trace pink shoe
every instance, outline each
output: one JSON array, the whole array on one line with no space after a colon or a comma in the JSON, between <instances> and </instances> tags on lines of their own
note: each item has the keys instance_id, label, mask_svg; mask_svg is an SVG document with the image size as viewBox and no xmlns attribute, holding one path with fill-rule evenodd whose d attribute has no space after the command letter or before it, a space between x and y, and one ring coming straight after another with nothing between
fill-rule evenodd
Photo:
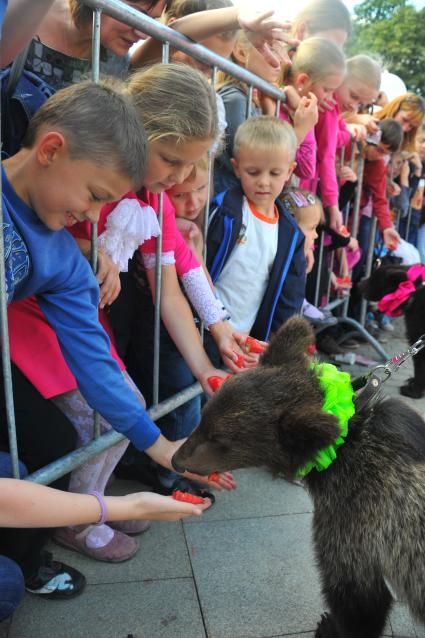
<instances>
[{"instance_id":1,"label":"pink shoe","mask_svg":"<svg viewBox=\"0 0 425 638\"><path fill-rule=\"evenodd\" d=\"M108 523L109 527L129 535L137 535L142 533L148 530L151 525L151 521L147 520L133 520L131 521L109 521Z\"/></svg>"},{"instance_id":2,"label":"pink shoe","mask_svg":"<svg viewBox=\"0 0 425 638\"><path fill-rule=\"evenodd\" d=\"M94 525L90 525L80 532L67 527L57 529L53 536L53 540L58 544L99 561L112 562L114 563L127 561L135 555L139 547L138 541L125 535L119 531L114 531L114 535L110 542L100 548L91 548L87 546L85 539L89 532L93 529Z\"/></svg>"}]
</instances>

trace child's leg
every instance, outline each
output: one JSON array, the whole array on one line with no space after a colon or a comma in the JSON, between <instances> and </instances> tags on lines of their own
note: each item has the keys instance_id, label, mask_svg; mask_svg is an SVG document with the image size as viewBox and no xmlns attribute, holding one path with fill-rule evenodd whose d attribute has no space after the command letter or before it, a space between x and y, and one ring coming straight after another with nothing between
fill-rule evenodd
<instances>
[{"instance_id":1,"label":"child's leg","mask_svg":"<svg viewBox=\"0 0 425 638\"><path fill-rule=\"evenodd\" d=\"M105 524L100 526L75 526L69 529L61 530L55 535L56 540L100 560L110 560L116 562L130 558L137 551L138 545L134 540ZM126 439L100 454L72 472L70 483L70 490L79 493L88 493L92 491L103 493L107 483L115 467L127 448L129 441ZM52 400L74 425L78 433L80 445L88 444L93 438L94 428L93 411L78 390L54 397ZM129 527L134 534L146 530L150 524L146 521L140 521ZM111 426L100 416L100 429L102 434L110 430ZM144 406L144 399L124 372L127 381Z\"/></svg>"}]
</instances>

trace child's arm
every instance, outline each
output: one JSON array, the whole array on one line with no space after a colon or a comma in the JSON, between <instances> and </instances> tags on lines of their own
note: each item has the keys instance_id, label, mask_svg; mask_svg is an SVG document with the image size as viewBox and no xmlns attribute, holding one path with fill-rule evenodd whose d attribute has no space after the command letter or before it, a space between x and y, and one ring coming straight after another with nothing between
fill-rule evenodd
<instances>
[{"instance_id":1,"label":"child's arm","mask_svg":"<svg viewBox=\"0 0 425 638\"><path fill-rule=\"evenodd\" d=\"M203 348L199 333L197 329L188 303L180 289L174 265L162 267L161 317L169 334L194 375L200 382L205 392L211 395L211 390L207 380L209 376L226 376L225 371L214 368ZM147 274L148 281L151 288L153 299L155 304L155 269L148 269Z\"/></svg>"},{"instance_id":2,"label":"child's arm","mask_svg":"<svg viewBox=\"0 0 425 638\"><path fill-rule=\"evenodd\" d=\"M392 224L388 200L386 194L387 182L386 167L382 159L377 161L366 162L363 183L363 188L370 193L372 198L373 212L378 221L378 224L383 236L384 242L387 248L391 248L398 244L400 237L398 233Z\"/></svg>"},{"instance_id":3,"label":"child's arm","mask_svg":"<svg viewBox=\"0 0 425 638\"><path fill-rule=\"evenodd\" d=\"M212 36L230 31L235 31L242 28L249 39L271 65L276 67L282 62L288 62L282 46L277 51L271 50L271 45L277 41L292 44L297 43L288 33L288 23L272 19L274 11L270 11L260 14L235 7L223 8L197 12L178 19L170 25L175 30L190 38L199 42ZM153 38L148 38L134 53L131 60L131 65L134 69L149 62L159 58L162 44Z\"/></svg>"},{"instance_id":4,"label":"child's arm","mask_svg":"<svg viewBox=\"0 0 425 638\"><path fill-rule=\"evenodd\" d=\"M11 479L0 479L0 527L54 527L92 523L96 523L100 518L100 507L98 499L91 495L66 492L26 481ZM171 521L178 520L187 516L200 515L209 504L193 505L176 501L172 498L148 492L141 492L118 497L104 496L108 521L148 519Z\"/></svg>"},{"instance_id":5,"label":"child's arm","mask_svg":"<svg viewBox=\"0 0 425 638\"><path fill-rule=\"evenodd\" d=\"M318 168L323 206L328 209L330 226L334 230L338 231L341 226L343 221L341 212L338 205L338 185L335 166L338 130L338 117L336 111L325 111L320 114L318 123L315 129L317 144L317 148Z\"/></svg>"}]
</instances>

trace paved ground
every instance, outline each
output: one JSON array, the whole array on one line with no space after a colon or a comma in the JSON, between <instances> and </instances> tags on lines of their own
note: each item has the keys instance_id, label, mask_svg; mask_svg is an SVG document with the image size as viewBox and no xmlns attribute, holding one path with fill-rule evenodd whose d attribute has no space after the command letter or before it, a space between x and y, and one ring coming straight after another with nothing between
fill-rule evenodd
<instances>
[{"instance_id":1,"label":"paved ground","mask_svg":"<svg viewBox=\"0 0 425 638\"><path fill-rule=\"evenodd\" d=\"M201 520L170 524L155 524L140 538L141 550L132 561L118 565L101 564L54 546L55 555L75 566L86 574L88 583L85 593L73 601L63 602L45 601L28 595L10 625L0 625L0 638L127 638L130 634L134 638L275 638L284 636L311 637L323 608L311 544L311 502L303 489L280 480L274 480L261 470L237 471L238 489L235 493L220 495L213 509L205 514ZM396 603L385 635L400 638L425 638L425 629L417 627L402 604ZM387 392L397 394L399 385L412 373L410 362L386 386ZM406 344L401 338L392 335L385 347L390 354L403 350ZM127 482L115 482L113 490L124 492L139 488ZM410 403L420 412L425 413L425 399ZM354 367L348 368L355 374L366 369ZM371 355L369 348L362 347L362 354Z\"/></svg>"}]
</instances>

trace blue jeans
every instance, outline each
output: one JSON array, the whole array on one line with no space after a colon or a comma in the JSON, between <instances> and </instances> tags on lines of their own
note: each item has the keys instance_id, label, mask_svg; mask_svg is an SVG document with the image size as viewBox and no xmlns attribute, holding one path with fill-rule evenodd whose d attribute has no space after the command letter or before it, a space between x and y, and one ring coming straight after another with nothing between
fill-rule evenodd
<instances>
[{"instance_id":1,"label":"blue jeans","mask_svg":"<svg viewBox=\"0 0 425 638\"><path fill-rule=\"evenodd\" d=\"M4 556L0 556L0 622L10 617L22 601L25 591L24 577L21 570L15 562Z\"/></svg>"},{"instance_id":2,"label":"blue jeans","mask_svg":"<svg viewBox=\"0 0 425 638\"><path fill-rule=\"evenodd\" d=\"M140 307L132 340L132 355L131 362L126 360L128 372L144 395L148 407L153 403L153 388L154 308L150 297L141 295ZM196 380L188 366L169 335L163 323L161 321L160 345L159 402L163 401L193 384ZM200 421L201 407L200 395L179 407L155 422L165 437L171 441L175 441L190 435ZM158 475L169 482L172 476L176 479L177 475L159 466Z\"/></svg>"},{"instance_id":3,"label":"blue jeans","mask_svg":"<svg viewBox=\"0 0 425 638\"><path fill-rule=\"evenodd\" d=\"M12 615L22 600L25 591L24 578L21 570L15 562L4 556L0 556L0 622L6 619ZM11 458L8 453L0 451L0 478L8 478L12 477L12 469ZM27 474L26 467L19 461L20 476L24 478Z\"/></svg>"}]
</instances>

